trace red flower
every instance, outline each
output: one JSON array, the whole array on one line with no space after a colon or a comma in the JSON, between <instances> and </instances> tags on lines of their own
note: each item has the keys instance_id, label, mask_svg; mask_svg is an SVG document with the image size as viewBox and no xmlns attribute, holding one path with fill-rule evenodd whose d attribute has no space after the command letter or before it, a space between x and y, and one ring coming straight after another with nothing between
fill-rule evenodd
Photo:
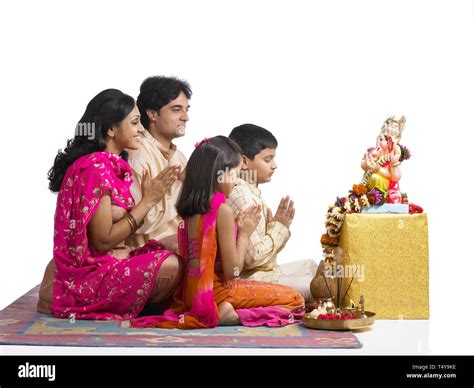
<instances>
[{"instance_id":1,"label":"red flower","mask_svg":"<svg viewBox=\"0 0 474 388\"><path fill-rule=\"evenodd\" d=\"M328 320L339 320L341 319L346 320L353 319L357 319L357 316L351 314L347 312L343 312L342 314L338 315L329 313L327 314L320 314L317 319Z\"/></svg>"},{"instance_id":2,"label":"red flower","mask_svg":"<svg viewBox=\"0 0 474 388\"><path fill-rule=\"evenodd\" d=\"M423 208L419 206L412 203L410 203L409 206L409 213L412 214L419 213L423 213Z\"/></svg>"}]
</instances>

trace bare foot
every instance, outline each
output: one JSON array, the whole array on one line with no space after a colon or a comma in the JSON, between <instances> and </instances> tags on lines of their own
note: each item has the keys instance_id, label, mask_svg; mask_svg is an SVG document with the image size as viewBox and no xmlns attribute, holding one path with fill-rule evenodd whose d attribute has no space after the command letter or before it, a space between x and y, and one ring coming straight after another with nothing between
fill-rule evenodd
<instances>
[{"instance_id":1,"label":"bare foot","mask_svg":"<svg viewBox=\"0 0 474 388\"><path fill-rule=\"evenodd\" d=\"M236 325L240 324L240 320L238 315L232 305L228 302L223 302L218 305L218 311L220 319L219 320L218 325L222 326L225 325Z\"/></svg>"}]
</instances>

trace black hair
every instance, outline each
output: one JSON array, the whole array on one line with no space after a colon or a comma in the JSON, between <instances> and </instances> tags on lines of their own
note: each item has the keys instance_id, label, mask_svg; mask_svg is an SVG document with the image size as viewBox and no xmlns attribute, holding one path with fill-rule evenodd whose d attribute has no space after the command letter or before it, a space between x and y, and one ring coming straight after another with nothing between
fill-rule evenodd
<instances>
[{"instance_id":1,"label":"black hair","mask_svg":"<svg viewBox=\"0 0 474 388\"><path fill-rule=\"evenodd\" d=\"M70 165L78 158L91 153L104 151L106 147L106 140L107 132L111 127L120 123L133 109L135 105L135 100L130 96L116 89L106 89L99 93L89 102L83 115L77 124L74 138L68 140L64 150L59 150L55 158L53 166L48 172L49 188L52 192L59 192L63 178ZM121 155L126 161L127 155L125 151ZM86 128L91 130L86 133Z\"/></svg>"},{"instance_id":2,"label":"black hair","mask_svg":"<svg viewBox=\"0 0 474 388\"><path fill-rule=\"evenodd\" d=\"M263 128L253 124L244 124L234 128L229 135L229 138L233 140L241 147L243 154L251 160L253 160L258 153L267 148L276 149L278 145L278 141L271 132Z\"/></svg>"},{"instance_id":3,"label":"black hair","mask_svg":"<svg viewBox=\"0 0 474 388\"><path fill-rule=\"evenodd\" d=\"M157 76L153 76L144 80L141 85L139 95L137 98L137 103L141 116L141 123L147 130L149 126L149 119L146 110L151 109L155 110L159 113L161 108L179 96L182 91L189 100L193 94L190 85L186 81L173 77Z\"/></svg>"},{"instance_id":4,"label":"black hair","mask_svg":"<svg viewBox=\"0 0 474 388\"><path fill-rule=\"evenodd\" d=\"M242 156L242 152L239 146L232 140L224 136L217 136L208 140L204 140L192 153L186 167L186 174L181 194L176 206L178 214L182 217L190 217L196 214L206 214L210 209L210 202L212 195L218 191L219 177L225 171L236 167L240 164Z\"/></svg>"}]
</instances>

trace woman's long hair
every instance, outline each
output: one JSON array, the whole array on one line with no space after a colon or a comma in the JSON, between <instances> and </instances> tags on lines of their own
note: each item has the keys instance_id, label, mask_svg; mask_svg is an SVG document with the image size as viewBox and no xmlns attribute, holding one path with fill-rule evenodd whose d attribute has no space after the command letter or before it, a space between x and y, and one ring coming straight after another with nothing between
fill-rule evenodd
<instances>
[{"instance_id":1,"label":"woman's long hair","mask_svg":"<svg viewBox=\"0 0 474 388\"><path fill-rule=\"evenodd\" d=\"M74 138L67 141L66 147L63 151L59 151L55 158L53 166L48 172L49 188L52 192L59 192L63 178L70 165L78 158L91 153L96 152L104 151L106 147L106 140L107 132L112 126L117 125L131 112L135 105L135 100L130 96L116 89L106 89L95 96L88 104L84 114L77 124ZM126 159L125 151L121 156Z\"/></svg>"},{"instance_id":2,"label":"woman's long hair","mask_svg":"<svg viewBox=\"0 0 474 388\"><path fill-rule=\"evenodd\" d=\"M203 141L193 152L186 166L186 173L181 194L176 206L178 214L182 217L190 217L196 214L206 214L210 209L210 200L212 195L218 191L219 177L222 172L236 167L240 164L242 152L238 144L227 137L223 136L216 136L209 140Z\"/></svg>"}]
</instances>

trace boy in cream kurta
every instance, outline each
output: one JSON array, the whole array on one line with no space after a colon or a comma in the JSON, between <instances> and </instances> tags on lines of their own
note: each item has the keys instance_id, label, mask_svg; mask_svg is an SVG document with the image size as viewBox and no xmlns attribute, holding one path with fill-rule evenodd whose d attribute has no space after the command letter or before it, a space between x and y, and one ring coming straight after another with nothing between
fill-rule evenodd
<instances>
[{"instance_id":1,"label":"boy in cream kurta","mask_svg":"<svg viewBox=\"0 0 474 388\"><path fill-rule=\"evenodd\" d=\"M285 246L291 235L289 228L280 222L275 220L269 220L266 216L262 216L255 232L251 235L250 242L247 247L244 269L241 275L244 278L261 281L277 282L282 273L276 259L278 254ZM239 178L237 185L233 190L227 202L233 210L236 216L238 212L247 208L252 205L261 205L263 215L267 214L269 209L261 194L261 190L254 184Z\"/></svg>"},{"instance_id":2,"label":"boy in cream kurta","mask_svg":"<svg viewBox=\"0 0 474 388\"><path fill-rule=\"evenodd\" d=\"M251 237L247 248L243 270L241 274L242 278L288 285L301 293L307 302L312 301L309 284L317 271L317 263L313 260L304 260L292 262L281 265L277 264L277 255L285 246L291 235L290 226L295 214L294 204L289 196L282 198L274 216L262 197L258 184L270 182L276 168L275 155L278 143L275 137L268 131L263 128L250 124L245 124L233 129L229 137L240 145L244 154L243 158L242 175L227 201L236 216L240 211L258 203L262 209L262 216L259 224Z\"/></svg>"}]
</instances>

